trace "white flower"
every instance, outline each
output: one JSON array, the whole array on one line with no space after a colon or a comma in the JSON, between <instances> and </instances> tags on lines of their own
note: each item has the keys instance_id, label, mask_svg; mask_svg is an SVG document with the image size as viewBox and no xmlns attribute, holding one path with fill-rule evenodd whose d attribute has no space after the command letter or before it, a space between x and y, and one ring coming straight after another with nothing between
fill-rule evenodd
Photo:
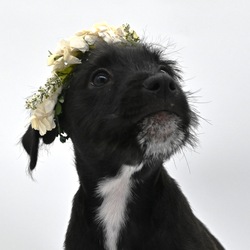
<instances>
[{"instance_id":1,"label":"white flower","mask_svg":"<svg viewBox=\"0 0 250 250\"><path fill-rule=\"evenodd\" d=\"M55 65L53 67L53 71L55 72L59 70L59 71L65 68L66 67L65 63L64 58L62 55L61 57L54 61L55 62L51 65Z\"/></svg>"},{"instance_id":2,"label":"white flower","mask_svg":"<svg viewBox=\"0 0 250 250\"><path fill-rule=\"evenodd\" d=\"M65 48L63 54L64 52L63 57L65 66L76 64L81 64L81 60L76 57L72 55L71 54L71 49L69 48Z\"/></svg>"},{"instance_id":3,"label":"white flower","mask_svg":"<svg viewBox=\"0 0 250 250\"><path fill-rule=\"evenodd\" d=\"M83 39L84 38L79 36L75 36L71 38L70 37L69 44L73 51L75 49L79 50L84 53L89 50L89 48L88 43Z\"/></svg>"},{"instance_id":4,"label":"white flower","mask_svg":"<svg viewBox=\"0 0 250 250\"><path fill-rule=\"evenodd\" d=\"M76 40L74 36L70 41L61 40L58 46L58 49L56 53L49 56L48 60L48 64L49 66L54 65L53 70L54 72L62 70L70 65L79 64L81 64L81 60L71 54L74 49L82 50L83 52L87 52L85 51L88 50L87 43L81 38L77 38Z\"/></svg>"},{"instance_id":5,"label":"white flower","mask_svg":"<svg viewBox=\"0 0 250 250\"><path fill-rule=\"evenodd\" d=\"M84 53L89 50L89 46L91 46L95 44L98 38L100 38L106 42L111 43L126 42L127 36L128 34L131 40L139 38L134 31L127 25L118 28L112 27L114 26L109 26L105 23L100 23L95 25L89 30L84 30L80 32L76 33L76 35L67 40L61 40L55 53L50 55L48 59L48 65L53 67L53 72L55 72L63 70L69 66L77 64L81 64L81 60L75 56L75 51L80 51Z\"/></svg>"},{"instance_id":6,"label":"white flower","mask_svg":"<svg viewBox=\"0 0 250 250\"><path fill-rule=\"evenodd\" d=\"M87 45L93 45L96 41L98 37L95 35L87 35L84 37L85 41L89 44Z\"/></svg>"},{"instance_id":7,"label":"white flower","mask_svg":"<svg viewBox=\"0 0 250 250\"><path fill-rule=\"evenodd\" d=\"M31 125L32 128L39 131L39 133L41 136L45 135L47 131L50 131L56 127L56 125L54 121L54 109L57 102L57 98L59 94L60 91L61 93L61 88L59 88L52 96L47 99L45 99L42 103L38 104L35 110L32 110L30 119Z\"/></svg>"}]
</instances>

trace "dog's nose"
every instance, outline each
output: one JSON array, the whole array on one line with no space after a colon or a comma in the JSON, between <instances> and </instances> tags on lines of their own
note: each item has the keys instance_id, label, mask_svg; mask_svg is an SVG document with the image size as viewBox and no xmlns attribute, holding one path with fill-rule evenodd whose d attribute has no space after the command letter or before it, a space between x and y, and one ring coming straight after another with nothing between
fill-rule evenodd
<instances>
[{"instance_id":1,"label":"dog's nose","mask_svg":"<svg viewBox=\"0 0 250 250\"><path fill-rule=\"evenodd\" d=\"M177 85L173 78L169 75L166 73L158 73L148 78L143 82L143 86L144 90L145 90L152 93L160 95L164 95L164 97L169 96L167 95L176 93L177 89Z\"/></svg>"}]
</instances>

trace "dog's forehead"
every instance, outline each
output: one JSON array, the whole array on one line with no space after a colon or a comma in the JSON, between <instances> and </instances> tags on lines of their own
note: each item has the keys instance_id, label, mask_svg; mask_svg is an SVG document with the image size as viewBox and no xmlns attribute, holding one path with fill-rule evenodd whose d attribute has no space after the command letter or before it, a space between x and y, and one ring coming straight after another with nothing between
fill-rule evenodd
<instances>
[{"instance_id":1,"label":"dog's forehead","mask_svg":"<svg viewBox=\"0 0 250 250\"><path fill-rule=\"evenodd\" d=\"M99 44L90 56L89 59L91 63L101 67L114 66L139 67L148 66L152 67L153 65L157 66L164 61L162 57L162 51L156 48L151 47L145 44L139 43L134 45L114 44Z\"/></svg>"}]
</instances>

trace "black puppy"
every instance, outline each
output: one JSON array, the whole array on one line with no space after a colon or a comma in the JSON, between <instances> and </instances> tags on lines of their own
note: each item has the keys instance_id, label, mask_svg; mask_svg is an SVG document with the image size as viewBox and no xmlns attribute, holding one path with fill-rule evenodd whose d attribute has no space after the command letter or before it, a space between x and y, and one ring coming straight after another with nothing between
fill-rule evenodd
<instances>
[{"instance_id":1,"label":"black puppy","mask_svg":"<svg viewBox=\"0 0 250 250\"><path fill-rule=\"evenodd\" d=\"M181 88L179 72L174 62L164 58L163 53L160 49L141 43L130 46L115 44L109 44L100 42L91 53L81 57L82 63L75 68L69 80L69 87L65 93L65 100L63 104L63 113L60 117L60 125L73 142L76 166L79 177L80 187L74 198L72 213L66 236L65 245L66 250L185 250L220 250L224 249L216 239L194 215L186 199L176 183L168 174L162 163L186 144L192 144L194 140L193 130L197 123L196 115L189 106L187 96ZM41 137L38 132L30 127L22 138L23 146L31 157L30 167L32 171L36 164L40 138L47 144L54 140L56 133L54 129Z\"/></svg>"}]
</instances>

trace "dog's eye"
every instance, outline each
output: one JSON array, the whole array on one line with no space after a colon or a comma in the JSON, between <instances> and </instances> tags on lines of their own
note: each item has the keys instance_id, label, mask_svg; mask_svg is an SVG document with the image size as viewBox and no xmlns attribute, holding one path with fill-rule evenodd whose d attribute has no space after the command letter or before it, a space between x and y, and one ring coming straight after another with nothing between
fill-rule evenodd
<instances>
[{"instance_id":1,"label":"dog's eye","mask_svg":"<svg viewBox=\"0 0 250 250\"><path fill-rule=\"evenodd\" d=\"M110 80L110 76L108 72L104 70L98 70L98 71L94 73L91 80L91 84L96 87L101 87L107 84Z\"/></svg>"}]
</instances>

